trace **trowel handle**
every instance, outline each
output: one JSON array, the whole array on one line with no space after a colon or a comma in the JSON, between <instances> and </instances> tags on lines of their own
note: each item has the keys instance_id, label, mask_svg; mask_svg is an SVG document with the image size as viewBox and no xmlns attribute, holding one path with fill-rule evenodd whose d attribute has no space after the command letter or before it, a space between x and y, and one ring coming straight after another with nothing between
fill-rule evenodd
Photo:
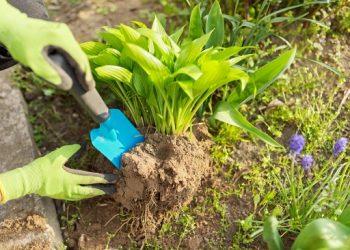
<instances>
[{"instance_id":1,"label":"trowel handle","mask_svg":"<svg viewBox=\"0 0 350 250\"><path fill-rule=\"evenodd\" d=\"M95 122L102 123L109 118L109 112L108 108L103 100L95 88L88 90L82 86L79 82L78 78L73 67L69 63L67 59L61 53L58 52L54 53L50 53L48 57L68 75L72 82L71 87L69 91L75 98L79 103L89 114ZM68 77L63 77L66 79Z\"/></svg>"}]
</instances>

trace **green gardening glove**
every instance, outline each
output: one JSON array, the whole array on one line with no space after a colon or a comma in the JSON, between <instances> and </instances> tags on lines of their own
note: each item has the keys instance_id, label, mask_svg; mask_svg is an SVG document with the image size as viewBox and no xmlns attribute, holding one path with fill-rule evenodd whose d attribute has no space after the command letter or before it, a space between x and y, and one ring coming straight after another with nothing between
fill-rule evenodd
<instances>
[{"instance_id":1,"label":"green gardening glove","mask_svg":"<svg viewBox=\"0 0 350 250\"><path fill-rule=\"evenodd\" d=\"M11 171L0 174L0 183L1 203L24 196L28 194L36 194L49 197L56 199L61 199L74 201L89 198L100 195L113 193L115 190L114 186L115 176L111 174L100 174L66 168L64 165L72 155L76 153L80 147L79 145L68 145L60 148L43 157L37 159L24 167L15 169Z\"/></svg>"},{"instance_id":2,"label":"green gardening glove","mask_svg":"<svg viewBox=\"0 0 350 250\"><path fill-rule=\"evenodd\" d=\"M29 68L39 76L51 83L57 85L63 89L68 90L71 86L63 86L66 81L63 77L59 67L58 67L49 59L48 55L53 49L65 55L73 68L78 70L77 75L84 80L80 81L85 83L85 88L89 90L95 87L88 60L86 56L75 39L67 25L61 23L57 23L31 18L9 4L4 0L0 0L0 41L7 49L13 58L23 65Z\"/></svg>"}]
</instances>

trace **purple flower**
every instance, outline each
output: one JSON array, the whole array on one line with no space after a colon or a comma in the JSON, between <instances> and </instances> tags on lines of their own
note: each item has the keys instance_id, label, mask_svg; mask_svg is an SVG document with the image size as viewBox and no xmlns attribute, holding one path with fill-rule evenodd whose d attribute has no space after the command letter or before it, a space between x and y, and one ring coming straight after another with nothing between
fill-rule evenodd
<instances>
[{"instance_id":1,"label":"purple flower","mask_svg":"<svg viewBox=\"0 0 350 250\"><path fill-rule=\"evenodd\" d=\"M301 162L302 166L304 169L305 170L309 170L312 165L314 161L313 157L310 155L306 155L302 158Z\"/></svg>"},{"instance_id":2,"label":"purple flower","mask_svg":"<svg viewBox=\"0 0 350 250\"><path fill-rule=\"evenodd\" d=\"M303 136L298 134L294 134L289 140L289 144L290 148L291 151L296 153L297 155L300 154L303 149L305 145L305 140Z\"/></svg>"},{"instance_id":3,"label":"purple flower","mask_svg":"<svg viewBox=\"0 0 350 250\"><path fill-rule=\"evenodd\" d=\"M339 139L334 146L333 150L333 154L334 156L338 156L340 153L344 151L348 143L348 139L343 137Z\"/></svg>"}]
</instances>

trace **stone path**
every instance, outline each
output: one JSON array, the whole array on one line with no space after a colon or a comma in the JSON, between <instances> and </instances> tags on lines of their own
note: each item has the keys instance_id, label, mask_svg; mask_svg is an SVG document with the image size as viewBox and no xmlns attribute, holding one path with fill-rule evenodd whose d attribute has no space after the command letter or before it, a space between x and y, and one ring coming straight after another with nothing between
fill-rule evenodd
<instances>
[{"instance_id":1,"label":"stone path","mask_svg":"<svg viewBox=\"0 0 350 250\"><path fill-rule=\"evenodd\" d=\"M34 195L30 195L21 199L9 202L4 205L0 205L0 249L28 249L23 246L29 246L30 249L51 249L58 248L62 243L62 238L53 201L49 199L39 197ZM10 75L10 70L0 71L0 173L14 168L22 166L32 161L36 156L36 147L33 141L31 129L26 117L26 105L20 91L11 84ZM39 221L35 220L39 218Z\"/></svg>"}]
</instances>

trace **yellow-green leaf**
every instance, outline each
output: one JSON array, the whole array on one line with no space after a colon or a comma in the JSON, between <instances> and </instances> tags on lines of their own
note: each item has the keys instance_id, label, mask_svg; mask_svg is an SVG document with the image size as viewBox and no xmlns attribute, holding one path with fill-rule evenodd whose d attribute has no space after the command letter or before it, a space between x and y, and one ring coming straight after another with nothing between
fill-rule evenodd
<instances>
[{"instance_id":1,"label":"yellow-green leaf","mask_svg":"<svg viewBox=\"0 0 350 250\"><path fill-rule=\"evenodd\" d=\"M177 60L175 64L175 70L179 70L178 69L187 65L192 64L196 61L198 57L201 53L203 48L209 39L211 33L209 33L191 42L181 51Z\"/></svg>"},{"instance_id":2,"label":"yellow-green leaf","mask_svg":"<svg viewBox=\"0 0 350 250\"><path fill-rule=\"evenodd\" d=\"M200 11L200 3L193 8L193 9L191 13L189 29L189 35L192 40L194 40L201 37L203 34L203 30L202 19Z\"/></svg>"},{"instance_id":3,"label":"yellow-green leaf","mask_svg":"<svg viewBox=\"0 0 350 250\"><path fill-rule=\"evenodd\" d=\"M128 70L122 67L111 65L105 65L107 66L102 66L95 69L96 72L98 76L104 80L114 80L119 81L124 83L129 84L131 83L132 73Z\"/></svg>"},{"instance_id":4,"label":"yellow-green leaf","mask_svg":"<svg viewBox=\"0 0 350 250\"><path fill-rule=\"evenodd\" d=\"M249 132L253 135L264 141L266 143L273 146L278 147L282 147L281 145L268 135L255 127L250 123L249 123L243 115L229 103L222 101L216 105L214 112L213 117L214 118L218 120L240 128Z\"/></svg>"},{"instance_id":5,"label":"yellow-green leaf","mask_svg":"<svg viewBox=\"0 0 350 250\"><path fill-rule=\"evenodd\" d=\"M224 41L224 19L221 10L219 2L216 0L214 4L213 4L209 13L208 16L206 23L206 33L213 31L213 32L206 46L206 48L219 46L223 46L222 45Z\"/></svg>"},{"instance_id":6,"label":"yellow-green leaf","mask_svg":"<svg viewBox=\"0 0 350 250\"><path fill-rule=\"evenodd\" d=\"M100 42L89 41L81 44L80 45L83 51L88 55L98 55L101 51L105 50L108 46Z\"/></svg>"}]
</instances>

